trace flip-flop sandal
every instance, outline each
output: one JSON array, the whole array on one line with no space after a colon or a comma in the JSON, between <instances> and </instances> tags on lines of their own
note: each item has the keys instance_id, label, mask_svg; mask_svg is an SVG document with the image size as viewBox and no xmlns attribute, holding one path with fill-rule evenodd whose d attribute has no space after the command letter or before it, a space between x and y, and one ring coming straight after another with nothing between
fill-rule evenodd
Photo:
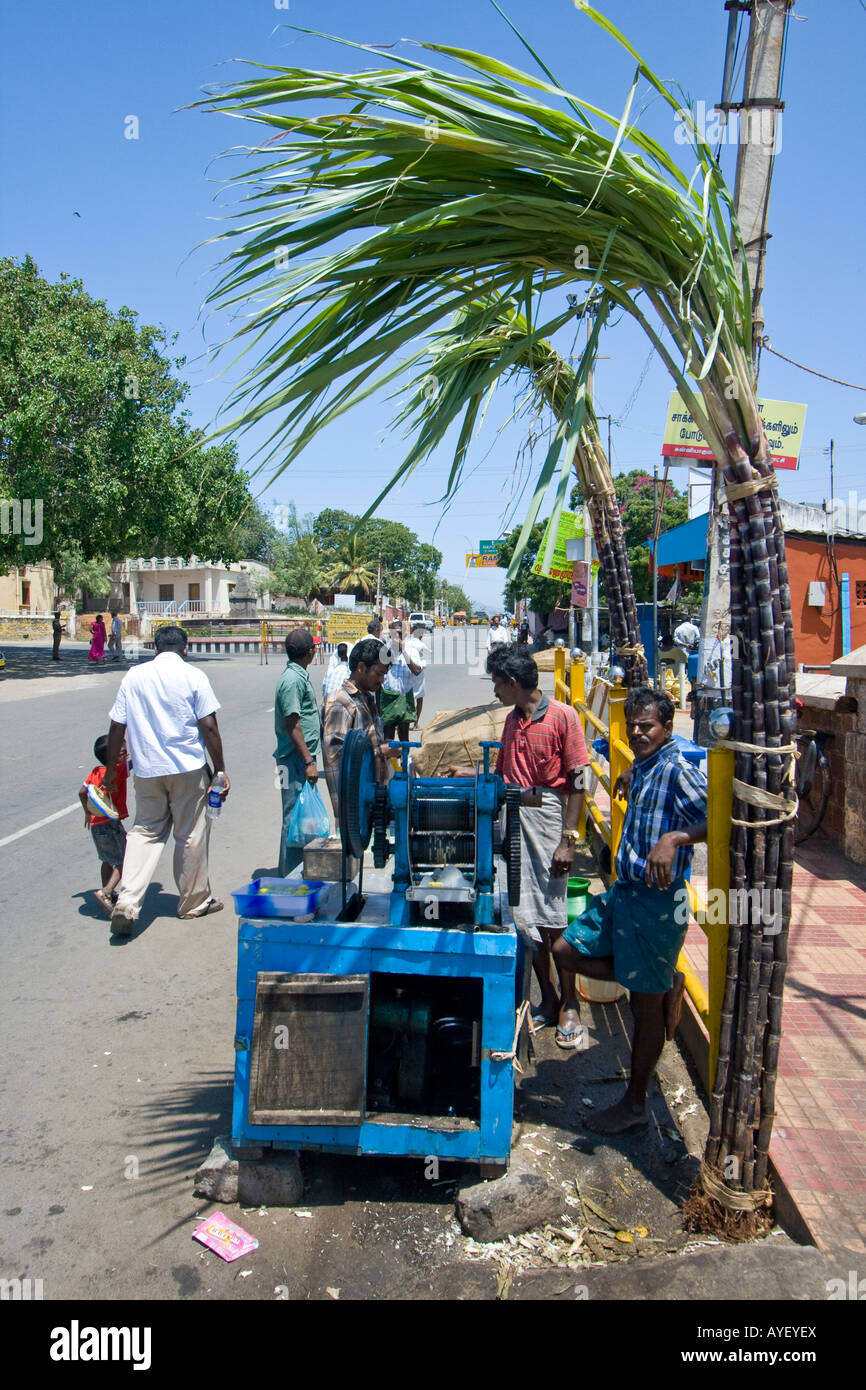
<instances>
[{"instance_id":1,"label":"flip-flop sandal","mask_svg":"<svg viewBox=\"0 0 866 1390\"><path fill-rule=\"evenodd\" d=\"M114 905L112 901L104 895L104 893L100 890L95 890L94 895L98 903L110 914L112 913Z\"/></svg>"},{"instance_id":2,"label":"flip-flop sandal","mask_svg":"<svg viewBox=\"0 0 866 1390\"><path fill-rule=\"evenodd\" d=\"M586 1035L585 1025L579 1024L569 1029L557 1028L554 1040L557 1046L564 1050L574 1050L580 1048Z\"/></svg>"},{"instance_id":3,"label":"flip-flop sandal","mask_svg":"<svg viewBox=\"0 0 866 1390\"><path fill-rule=\"evenodd\" d=\"M532 1032L535 1033L556 1024L556 1018L549 1017L545 1015L539 1010L531 1014L530 1019L532 1027Z\"/></svg>"},{"instance_id":4,"label":"flip-flop sandal","mask_svg":"<svg viewBox=\"0 0 866 1390\"><path fill-rule=\"evenodd\" d=\"M214 898L210 900L203 910L190 914L185 914L182 920L196 920L206 916L223 910L225 906L223 902Z\"/></svg>"}]
</instances>

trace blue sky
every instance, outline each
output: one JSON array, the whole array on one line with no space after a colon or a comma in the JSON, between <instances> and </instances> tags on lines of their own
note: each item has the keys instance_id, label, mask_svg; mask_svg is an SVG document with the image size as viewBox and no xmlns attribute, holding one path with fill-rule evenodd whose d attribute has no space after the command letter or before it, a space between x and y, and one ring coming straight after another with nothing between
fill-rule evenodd
<instances>
[{"instance_id":1,"label":"blue sky","mask_svg":"<svg viewBox=\"0 0 866 1390\"><path fill-rule=\"evenodd\" d=\"M196 249L219 228L219 180L229 168L215 157L239 139L237 124L223 116L179 109L197 98L203 85L241 75L233 59L344 69L368 65L364 55L288 29L294 24L377 45L415 38L475 48L526 67L528 57L487 0L443 0L435 7L412 0L289 0L150 0L145 4L47 0L7 9L0 23L0 245L4 254L33 256L46 278L68 272L115 309L124 303L178 335L194 424L208 430L227 395L231 377L218 377L205 349L222 338L225 324L199 311L215 279L215 248ZM789 39L784 81L784 132L773 184L764 308L773 347L819 371L866 385L863 321L864 207L862 99L866 12L857 0L799 0ZM435 534L450 456L444 451L383 505L379 514L404 521L444 552L443 570L479 603L497 604L503 572L467 573L464 551L521 517L520 498L528 471L514 472L523 433L517 425L498 433L513 404L504 393L475 449L464 489ZM294 501L301 514L332 504L363 512L401 460L401 440L386 432L392 406L376 400L333 426L264 494L263 503ZM720 96L726 17L722 0L601 0L600 5L661 75L711 107ZM835 437L837 493L863 489L866 431L851 419L866 408L866 393L844 389L764 355L760 394L809 404L800 472L779 475L783 496L820 502L829 493L827 444ZM670 380L636 329L625 323L604 337L596 377L596 409L613 417L614 471L651 467L658 458ZM567 87L613 112L622 110L634 65L567 0L511 0L507 12ZM671 113L657 105L646 114L653 133L674 149ZM139 139L124 139L125 118L138 117ZM238 447L245 463L253 441L241 438ZM733 151L722 162L733 183Z\"/></svg>"}]
</instances>

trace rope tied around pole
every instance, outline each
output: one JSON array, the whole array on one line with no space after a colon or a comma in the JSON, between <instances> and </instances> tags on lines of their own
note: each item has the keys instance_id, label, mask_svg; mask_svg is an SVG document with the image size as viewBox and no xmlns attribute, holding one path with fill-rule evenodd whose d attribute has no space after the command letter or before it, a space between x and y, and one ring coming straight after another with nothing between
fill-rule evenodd
<instances>
[{"instance_id":1,"label":"rope tied around pole","mask_svg":"<svg viewBox=\"0 0 866 1390\"><path fill-rule=\"evenodd\" d=\"M736 501L765 489L777 488L778 484L775 474L771 474L765 477L757 477L748 481L734 484L725 484L724 490L728 502Z\"/></svg>"},{"instance_id":2,"label":"rope tied around pole","mask_svg":"<svg viewBox=\"0 0 866 1390\"><path fill-rule=\"evenodd\" d=\"M727 1187L702 1160L700 1172L701 1182L705 1194L720 1203L727 1211L745 1213L754 1212L765 1206L770 1206L772 1202L772 1191L768 1186L752 1192L735 1191Z\"/></svg>"},{"instance_id":3,"label":"rope tied around pole","mask_svg":"<svg viewBox=\"0 0 866 1390\"><path fill-rule=\"evenodd\" d=\"M730 741L730 747L760 755L783 754L789 758L789 765L782 780L788 784L788 790L780 793L773 793L753 787L737 778L733 779L732 785L734 798L763 809L783 811L783 815L761 821L746 821L732 817L731 824L751 829L761 830L769 826L783 824L793 819L798 814L799 800L796 794L791 795L795 777L795 745L787 745L779 748L764 747Z\"/></svg>"}]
</instances>

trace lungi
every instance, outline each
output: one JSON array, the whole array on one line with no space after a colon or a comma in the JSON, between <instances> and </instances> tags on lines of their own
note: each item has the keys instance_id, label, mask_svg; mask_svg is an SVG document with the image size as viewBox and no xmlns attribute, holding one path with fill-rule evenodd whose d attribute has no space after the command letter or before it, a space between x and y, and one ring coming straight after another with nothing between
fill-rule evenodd
<instances>
[{"instance_id":1,"label":"lungi","mask_svg":"<svg viewBox=\"0 0 866 1390\"><path fill-rule=\"evenodd\" d=\"M551 876L550 869L554 853L562 839L564 800L554 791L545 788L541 791L542 803L540 807L520 806L521 879L520 905L512 910L517 928L537 942L542 940L539 928L561 931L567 926L567 873L557 877Z\"/></svg>"}]
</instances>

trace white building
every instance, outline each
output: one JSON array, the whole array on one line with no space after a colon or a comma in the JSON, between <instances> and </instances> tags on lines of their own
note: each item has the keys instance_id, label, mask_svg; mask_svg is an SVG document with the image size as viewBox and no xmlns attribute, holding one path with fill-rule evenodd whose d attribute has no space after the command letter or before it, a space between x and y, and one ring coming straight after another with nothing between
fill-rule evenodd
<instances>
[{"instance_id":1,"label":"white building","mask_svg":"<svg viewBox=\"0 0 866 1390\"><path fill-rule=\"evenodd\" d=\"M206 562L193 556L186 560L182 557L136 558L125 561L122 577L124 594L130 614L183 618L195 615L227 619L230 615L229 595L234 591L243 571L248 572L254 586L257 578L270 575L268 566L253 560L237 561L227 566L221 562ZM259 597L259 607L266 610L271 608L270 592L266 589Z\"/></svg>"}]
</instances>

